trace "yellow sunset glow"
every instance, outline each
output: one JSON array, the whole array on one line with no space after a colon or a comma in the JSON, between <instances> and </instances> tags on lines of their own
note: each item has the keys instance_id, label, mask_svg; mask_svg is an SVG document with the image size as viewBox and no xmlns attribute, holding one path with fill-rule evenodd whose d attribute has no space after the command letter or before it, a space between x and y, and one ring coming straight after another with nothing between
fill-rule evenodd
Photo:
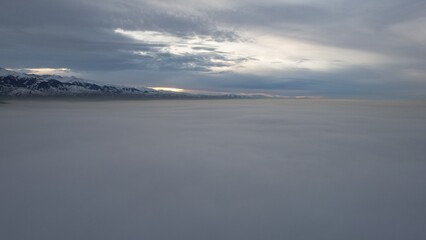
<instances>
[{"instance_id":1,"label":"yellow sunset glow","mask_svg":"<svg viewBox=\"0 0 426 240\"><path fill-rule=\"evenodd\" d=\"M164 87L149 87L152 89L159 91L164 91L179 92L184 92L185 90L180 88Z\"/></svg>"}]
</instances>

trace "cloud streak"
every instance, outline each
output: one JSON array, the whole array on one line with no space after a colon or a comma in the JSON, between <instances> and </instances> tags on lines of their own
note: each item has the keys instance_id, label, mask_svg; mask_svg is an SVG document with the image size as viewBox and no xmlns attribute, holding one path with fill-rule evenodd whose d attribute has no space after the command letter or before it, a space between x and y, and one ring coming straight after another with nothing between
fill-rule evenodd
<instances>
[{"instance_id":1,"label":"cloud streak","mask_svg":"<svg viewBox=\"0 0 426 240\"><path fill-rule=\"evenodd\" d=\"M141 57L149 64L146 66L154 69L159 69L167 65L171 67L175 70L186 70L216 72L228 71L249 59L226 50L227 46L235 43L227 41L219 41L209 36L203 36L195 35L183 37L164 32L150 31L131 31L118 28L114 32L149 45L152 47L143 51L134 51L133 53Z\"/></svg>"}]
</instances>

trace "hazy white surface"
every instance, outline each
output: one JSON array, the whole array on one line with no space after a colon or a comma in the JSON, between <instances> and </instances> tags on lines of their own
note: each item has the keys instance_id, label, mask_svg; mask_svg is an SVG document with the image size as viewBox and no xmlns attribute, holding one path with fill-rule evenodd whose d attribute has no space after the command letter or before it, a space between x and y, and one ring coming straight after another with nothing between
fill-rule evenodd
<instances>
[{"instance_id":1,"label":"hazy white surface","mask_svg":"<svg viewBox=\"0 0 426 240\"><path fill-rule=\"evenodd\" d=\"M0 239L10 240L19 239L88 239L92 240L139 239L263 239L387 239L426 239L426 104L418 102L388 102L313 100L202 100L198 101L164 101L36 102L25 101L0 104Z\"/></svg>"}]
</instances>

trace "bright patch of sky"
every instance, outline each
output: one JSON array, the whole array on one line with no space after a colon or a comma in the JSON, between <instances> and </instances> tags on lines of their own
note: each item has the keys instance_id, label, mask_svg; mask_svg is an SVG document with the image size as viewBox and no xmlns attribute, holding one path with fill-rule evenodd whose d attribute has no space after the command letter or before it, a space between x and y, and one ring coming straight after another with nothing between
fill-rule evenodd
<instances>
[{"instance_id":1,"label":"bright patch of sky","mask_svg":"<svg viewBox=\"0 0 426 240\"><path fill-rule=\"evenodd\" d=\"M68 68L23 68L21 69L7 69L9 70L23 73L39 75L50 75L69 76L77 75L79 74L72 71Z\"/></svg>"},{"instance_id":2,"label":"bright patch of sky","mask_svg":"<svg viewBox=\"0 0 426 240\"><path fill-rule=\"evenodd\" d=\"M118 28L114 32L144 43L153 44L159 44L160 46L152 49L153 51L134 51L135 55L156 57L157 52L181 56L202 55L206 56L211 63L222 63L223 66L210 65L209 70L214 72L231 71L240 73L263 74L269 74L273 71L286 71L298 69L302 69L316 71L330 71L347 67L360 66L368 66L388 63L386 57L377 54L361 51L321 45L279 36L256 32L251 32L239 33L247 40L229 41L219 41L207 36L203 36L195 35L182 37L165 32L149 31L136 31L126 30ZM218 55L225 58L217 58Z\"/></svg>"}]
</instances>

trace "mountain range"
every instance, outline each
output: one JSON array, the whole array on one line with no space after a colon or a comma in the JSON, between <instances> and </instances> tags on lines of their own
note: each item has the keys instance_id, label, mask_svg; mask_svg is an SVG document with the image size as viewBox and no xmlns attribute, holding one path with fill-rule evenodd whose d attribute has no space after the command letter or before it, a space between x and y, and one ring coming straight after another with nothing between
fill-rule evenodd
<instances>
[{"instance_id":1,"label":"mountain range","mask_svg":"<svg viewBox=\"0 0 426 240\"><path fill-rule=\"evenodd\" d=\"M127 98L261 98L270 97L263 94L249 94L227 93L211 93L199 94L184 92L177 92L161 90L155 90L151 88L143 87L131 87L112 85L106 85L92 82L76 77L67 77L55 75L40 75L23 73L0 68L0 97L78 97L104 97Z\"/></svg>"},{"instance_id":2,"label":"mountain range","mask_svg":"<svg viewBox=\"0 0 426 240\"><path fill-rule=\"evenodd\" d=\"M16 97L21 96L141 96L164 95L177 95L176 93L160 91L158 91L148 88L138 88L99 84L91 83L82 79L74 77L66 77L54 75L40 75L21 73L0 68L0 95L5 96L12 96Z\"/></svg>"},{"instance_id":3,"label":"mountain range","mask_svg":"<svg viewBox=\"0 0 426 240\"><path fill-rule=\"evenodd\" d=\"M181 92L176 92L160 90L155 90L151 88L143 87L133 87L110 85L95 83L76 77L67 77L55 75L40 75L23 73L0 68L0 96L7 97L72 97L76 96L81 97L120 97L143 98L188 98L211 97L239 97L233 94L216 96L211 95L193 94Z\"/></svg>"}]
</instances>

